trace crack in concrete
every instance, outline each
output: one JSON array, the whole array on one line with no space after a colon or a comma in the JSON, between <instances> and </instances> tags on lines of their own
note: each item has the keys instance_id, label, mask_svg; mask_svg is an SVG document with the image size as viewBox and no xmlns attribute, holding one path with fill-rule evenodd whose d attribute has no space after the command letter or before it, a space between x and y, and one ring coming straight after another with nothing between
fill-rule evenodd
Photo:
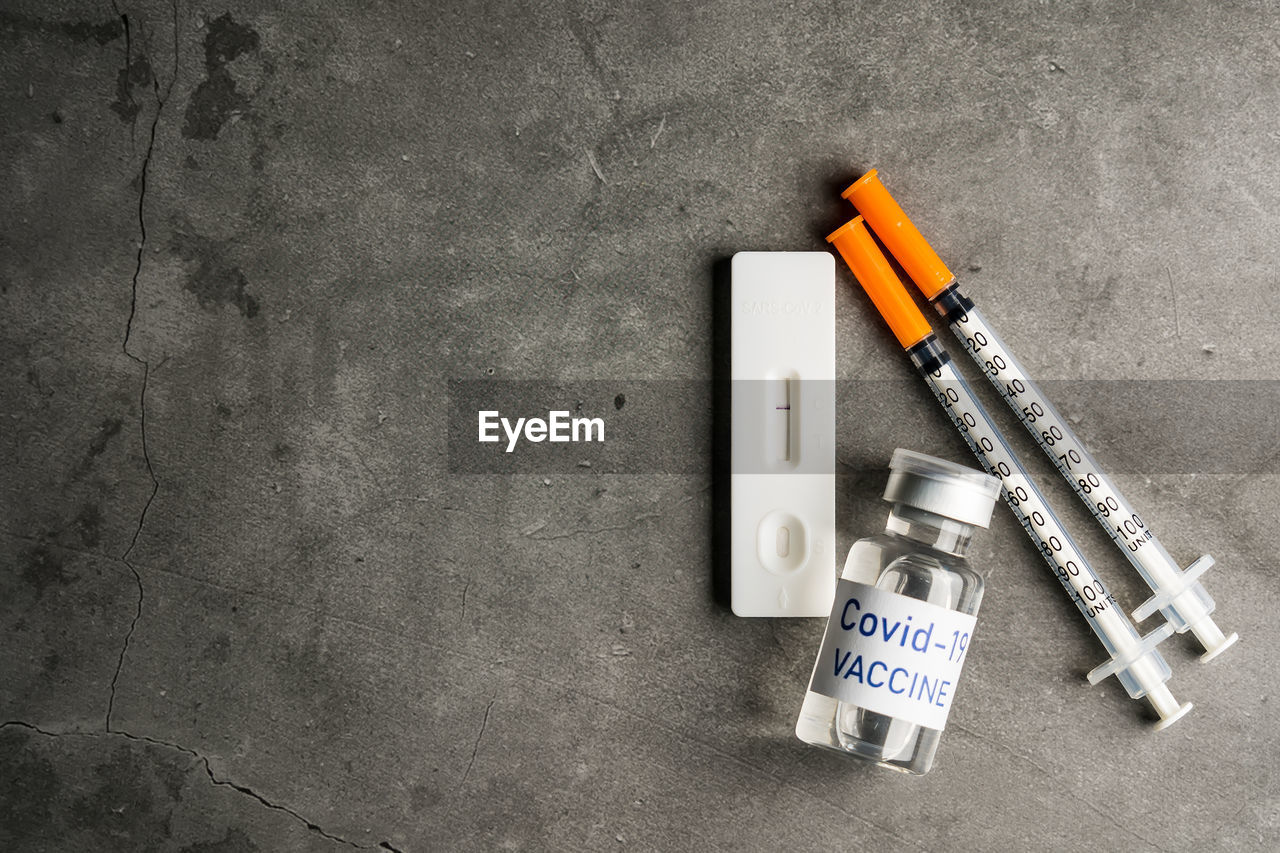
<instances>
[{"instance_id":1,"label":"crack in concrete","mask_svg":"<svg viewBox=\"0 0 1280 853\"><path fill-rule=\"evenodd\" d=\"M385 850L394 853L405 853L385 840L373 845L361 843L330 833L290 807L273 802L249 787L217 776L214 772L207 757L190 748L174 743L117 729L105 732L53 732L22 720L11 720L0 723L0 730L11 727L25 729L52 739L71 737L117 737L179 752L191 757L202 766L205 774L214 786L229 788L256 801L269 809L284 813L301 823L309 830L331 841L357 849L370 850Z\"/></svg>"},{"instance_id":2,"label":"crack in concrete","mask_svg":"<svg viewBox=\"0 0 1280 853\"><path fill-rule=\"evenodd\" d=\"M121 348L125 356L142 366L143 374L139 397L140 437L144 462L152 487L138 518L137 524L128 546L118 560L130 570L137 588L137 601L135 611L124 640L110 685L104 728L110 733L118 683L132 638L143 611L145 592L140 573L129 558L138 541L148 513L159 490L159 484L150 455L147 431L146 409L147 393L151 371L150 361L132 352L129 345L137 309L138 283L142 267L147 238L145 207L148 174L155 147L157 130L165 104L172 93L178 73L179 50L178 11L177 0L172 1L174 49L172 75L162 94L158 76L152 75L152 87L157 106L149 130L148 145L140 168L137 219L140 235L137 248L135 267L132 277L130 307ZM125 33L126 67L132 60L132 42L130 21L113 0L112 6L120 19Z\"/></svg>"},{"instance_id":3,"label":"crack in concrete","mask_svg":"<svg viewBox=\"0 0 1280 853\"><path fill-rule=\"evenodd\" d=\"M468 764L460 781L457 790L460 792L465 785L471 771L477 759L478 751L486 729L491 712L496 702L496 689L485 709L478 734L475 741Z\"/></svg>"},{"instance_id":4,"label":"crack in concrete","mask_svg":"<svg viewBox=\"0 0 1280 853\"><path fill-rule=\"evenodd\" d=\"M19 727L53 738L72 736L95 737L118 737L180 752L191 757L202 766L205 774L213 785L228 788L253 799L266 808L284 813L301 823L310 831L334 842L357 849L380 850L404 853L386 840L375 845L361 844L331 833L293 809L270 800L249 787L217 776L214 772L207 757L189 748L173 743L131 733L111 726L118 683L134 632L143 612L145 592L141 576L130 557L138 542L148 513L160 488L151 457L147 431L147 394L152 368L151 362L129 348L137 309L138 288L148 236L145 209L148 176L155 147L158 126L177 79L179 66L178 2L172 1L173 50L173 72L163 92L158 78L153 76L152 85L156 108L149 130L148 141L138 177L139 186L137 216L139 235L134 272L131 279L130 307L121 348L124 355L142 367L143 374L139 398L140 435L144 462L152 487L127 548L117 559L129 569L134 579L138 594L135 612L125 637L111 682L104 731L54 733L23 721L0 722L0 728ZM125 30L126 67L132 61L132 41L129 18L112 0L112 4Z\"/></svg>"},{"instance_id":5,"label":"crack in concrete","mask_svg":"<svg viewBox=\"0 0 1280 853\"><path fill-rule=\"evenodd\" d=\"M533 534L542 529L542 525L535 527L528 533L517 534L535 541L550 541L573 538L584 536L593 536L613 532L620 532L630 530L648 521L662 517L710 490L711 486L709 485L695 492L684 496L672 506L662 510L642 513L634 516L630 522L624 524L610 525L597 528L581 528L555 534L540 536ZM443 507L447 510L453 507Z\"/></svg>"},{"instance_id":6,"label":"crack in concrete","mask_svg":"<svg viewBox=\"0 0 1280 853\"><path fill-rule=\"evenodd\" d=\"M526 537L536 541L550 541L573 538L584 536L592 536L612 532L619 532L629 530L648 520L661 517L662 513L653 512L636 515L630 523L618 525L613 525L596 528L576 529L562 533L544 536L530 535Z\"/></svg>"},{"instance_id":7,"label":"crack in concrete","mask_svg":"<svg viewBox=\"0 0 1280 853\"><path fill-rule=\"evenodd\" d=\"M123 72L126 76L132 66L132 38L128 16L121 12L115 0L111 0L112 9L120 20L123 27L125 43L125 58ZM131 109L133 114L130 120L130 153L133 153L136 139L137 109ZM133 95L132 86L127 86L124 91L130 108L137 108L137 103Z\"/></svg>"}]
</instances>

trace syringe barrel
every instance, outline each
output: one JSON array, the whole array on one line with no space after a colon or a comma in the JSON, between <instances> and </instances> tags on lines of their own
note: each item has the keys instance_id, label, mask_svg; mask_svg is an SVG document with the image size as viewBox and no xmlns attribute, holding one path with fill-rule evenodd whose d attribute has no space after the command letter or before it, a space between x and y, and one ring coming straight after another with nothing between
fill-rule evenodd
<instances>
[{"instance_id":1,"label":"syringe barrel","mask_svg":"<svg viewBox=\"0 0 1280 853\"><path fill-rule=\"evenodd\" d=\"M1154 592L1168 591L1182 588L1182 570L1135 509L1084 446L1075 433L974 304L953 284L935 298L934 304L961 343L1094 516ZM1181 633L1214 611L1214 601L1197 582L1159 611Z\"/></svg>"},{"instance_id":2,"label":"syringe barrel","mask_svg":"<svg viewBox=\"0 0 1280 853\"><path fill-rule=\"evenodd\" d=\"M984 468L1002 481L1004 498L1112 658L1128 658L1134 655L1142 638L1083 555L983 407L933 334L908 350L914 363ZM1116 673L1132 697L1144 695L1156 671L1139 678L1127 674L1129 666ZM1153 668L1160 673L1159 682L1169 678L1168 666L1154 650Z\"/></svg>"},{"instance_id":3,"label":"syringe barrel","mask_svg":"<svg viewBox=\"0 0 1280 853\"><path fill-rule=\"evenodd\" d=\"M849 264L860 283L884 317L986 470L1001 479L1006 501L1043 554L1112 658L1089 675L1091 682L1116 673L1133 697L1156 695L1155 706L1162 719L1160 725L1167 725L1191 707L1183 706L1173 715L1159 709L1173 703L1163 685L1169 670L1154 645L1167 634L1159 630L1142 639L1081 554L967 384L953 366L946 352L912 303L859 216L827 237Z\"/></svg>"}]
</instances>

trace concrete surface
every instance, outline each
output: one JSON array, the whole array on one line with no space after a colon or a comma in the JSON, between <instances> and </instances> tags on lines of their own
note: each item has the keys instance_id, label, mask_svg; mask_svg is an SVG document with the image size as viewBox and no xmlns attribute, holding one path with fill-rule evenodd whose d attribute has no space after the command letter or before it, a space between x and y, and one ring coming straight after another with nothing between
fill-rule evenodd
<instances>
[{"instance_id":1,"label":"concrete surface","mask_svg":"<svg viewBox=\"0 0 1280 853\"><path fill-rule=\"evenodd\" d=\"M801 745L790 732L822 629L818 620L737 620L712 596L712 434L705 403L670 409L658 445L691 463L609 471L607 443L592 467L479 474L452 460L448 435L450 381L552 380L616 424L645 417L664 380L705 381L714 374L714 266L737 249L822 249L821 236L851 214L836 190L873 164L1037 376L1060 380L1247 380L1241 397L1275 399L1280 130L1280 28L1270 3L913 3L148 3L8 0L0 11L0 303L4 569L0 600L0 848L7 850L833 850L1275 850L1280 844L1276 687L1276 421L1246 422L1227 404L1215 419L1223 446L1271 448L1260 457L1127 464L1119 480L1177 557L1216 556L1207 585L1241 645L1207 665L1183 637L1165 643L1175 694L1197 710L1159 736L1117 685L1085 686L1101 651L1004 508L973 556L990 581L971 660L933 774L906 779ZM842 270L838 323L840 377L896 393L841 400L840 550L882 525L882 467L899 444L964 460L966 455ZM1080 425L1108 453L1138 438L1180 429L1178 394ZM1140 584L1037 457L1059 506L1129 607L1145 597Z\"/></svg>"}]
</instances>

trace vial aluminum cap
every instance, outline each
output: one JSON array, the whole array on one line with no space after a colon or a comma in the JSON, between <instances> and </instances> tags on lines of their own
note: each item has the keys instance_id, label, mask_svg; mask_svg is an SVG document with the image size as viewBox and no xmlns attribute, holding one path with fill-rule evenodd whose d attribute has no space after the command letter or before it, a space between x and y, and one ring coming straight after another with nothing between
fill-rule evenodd
<instances>
[{"instance_id":1,"label":"vial aluminum cap","mask_svg":"<svg viewBox=\"0 0 1280 853\"><path fill-rule=\"evenodd\" d=\"M1002 486L1000 480L971 468L913 451L899 448L895 450L890 465L891 472L883 496L886 501L904 504L961 522L987 528Z\"/></svg>"}]
</instances>

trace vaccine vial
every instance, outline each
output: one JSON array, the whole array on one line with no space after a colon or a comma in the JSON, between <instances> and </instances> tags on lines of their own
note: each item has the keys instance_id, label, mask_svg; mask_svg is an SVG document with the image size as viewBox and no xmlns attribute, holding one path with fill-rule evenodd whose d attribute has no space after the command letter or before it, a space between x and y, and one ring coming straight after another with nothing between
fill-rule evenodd
<instances>
[{"instance_id":1,"label":"vaccine vial","mask_svg":"<svg viewBox=\"0 0 1280 853\"><path fill-rule=\"evenodd\" d=\"M924 775L931 767L970 644L984 588L982 577L971 568L965 556L975 527L988 527L1001 481L970 468L900 448L893 454L884 499L893 504L883 533L855 542L848 555L805 699L796 726L796 735L807 743L834 749L894 770Z\"/></svg>"}]
</instances>

